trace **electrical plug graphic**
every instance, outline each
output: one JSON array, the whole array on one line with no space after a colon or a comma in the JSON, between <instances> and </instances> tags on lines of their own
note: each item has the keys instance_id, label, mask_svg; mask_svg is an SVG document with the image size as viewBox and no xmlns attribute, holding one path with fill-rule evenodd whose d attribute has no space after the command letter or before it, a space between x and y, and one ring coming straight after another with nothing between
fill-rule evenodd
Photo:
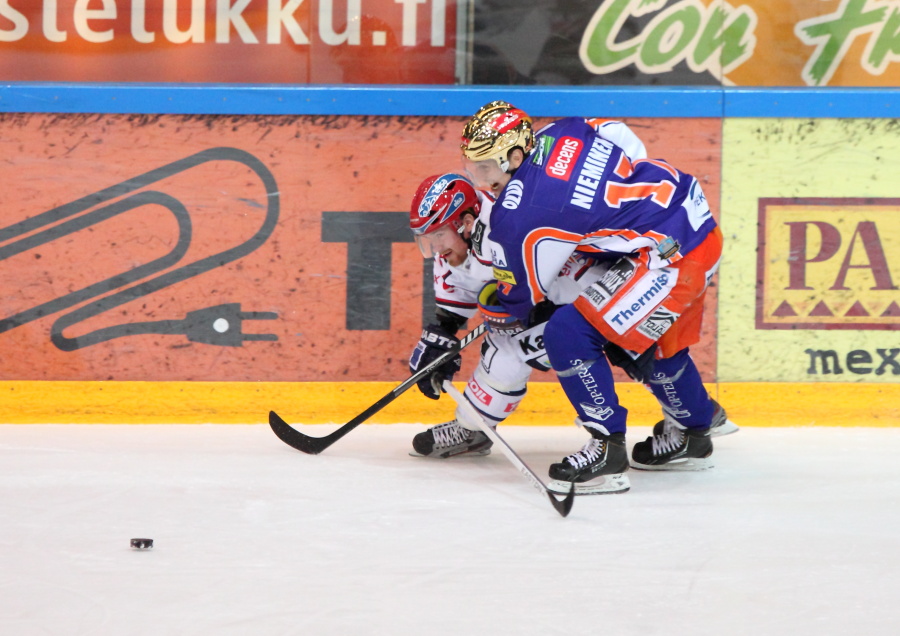
<instances>
[{"instance_id":1,"label":"electrical plug graphic","mask_svg":"<svg viewBox=\"0 0 900 636\"><path fill-rule=\"evenodd\" d=\"M244 341L277 341L278 337L274 334L247 334L242 331L243 322L250 320L271 320L279 318L276 312L245 312L241 311L240 303L227 303L189 312L183 321L183 332L191 342L222 346L240 347Z\"/></svg>"}]
</instances>

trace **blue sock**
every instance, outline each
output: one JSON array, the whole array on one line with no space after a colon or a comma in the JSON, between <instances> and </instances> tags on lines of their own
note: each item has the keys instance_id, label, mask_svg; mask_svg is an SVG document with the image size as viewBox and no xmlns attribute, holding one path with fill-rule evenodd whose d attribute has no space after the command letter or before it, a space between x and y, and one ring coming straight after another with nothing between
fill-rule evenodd
<instances>
[{"instance_id":1,"label":"blue sock","mask_svg":"<svg viewBox=\"0 0 900 636\"><path fill-rule=\"evenodd\" d=\"M714 406L704 385L695 364L689 354L687 347L668 359L656 360L649 387L669 417L688 428L705 428L710 426L714 412Z\"/></svg>"},{"instance_id":2,"label":"blue sock","mask_svg":"<svg viewBox=\"0 0 900 636\"><path fill-rule=\"evenodd\" d=\"M556 310L545 328L543 339L548 356L563 389L585 427L594 432L606 434L625 432L626 426L627 410L619 404L615 391L612 373L602 348L608 342L571 304Z\"/></svg>"}]
</instances>

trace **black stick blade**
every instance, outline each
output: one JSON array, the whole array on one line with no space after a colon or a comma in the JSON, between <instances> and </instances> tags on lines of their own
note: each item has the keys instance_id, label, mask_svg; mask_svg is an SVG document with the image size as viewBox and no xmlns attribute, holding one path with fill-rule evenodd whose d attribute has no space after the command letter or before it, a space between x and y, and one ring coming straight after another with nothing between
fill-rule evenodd
<instances>
[{"instance_id":1,"label":"black stick blade","mask_svg":"<svg viewBox=\"0 0 900 636\"><path fill-rule=\"evenodd\" d=\"M278 438L288 445L298 450L307 454L319 454L330 445L331 441L324 441L328 438L316 438L310 437L294 429L273 411L269 412L269 420L270 426Z\"/></svg>"},{"instance_id":2,"label":"black stick blade","mask_svg":"<svg viewBox=\"0 0 900 636\"><path fill-rule=\"evenodd\" d=\"M573 506L575 494L575 483L571 481L569 493L561 500L559 500L549 491L546 492L553 506L562 517L567 517Z\"/></svg>"}]
</instances>

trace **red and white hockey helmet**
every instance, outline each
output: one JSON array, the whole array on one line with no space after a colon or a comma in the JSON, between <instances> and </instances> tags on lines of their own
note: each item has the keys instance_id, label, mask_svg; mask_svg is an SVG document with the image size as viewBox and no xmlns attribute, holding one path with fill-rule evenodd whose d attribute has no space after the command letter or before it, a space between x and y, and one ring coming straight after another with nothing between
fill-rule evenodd
<instances>
[{"instance_id":1,"label":"red and white hockey helmet","mask_svg":"<svg viewBox=\"0 0 900 636\"><path fill-rule=\"evenodd\" d=\"M472 184L463 176L453 173L430 176L422 182L414 195L410 212L410 226L416 237L434 232L448 225L459 232L462 226L462 214L468 211L477 217L480 210L480 201Z\"/></svg>"},{"instance_id":2,"label":"red and white hockey helmet","mask_svg":"<svg viewBox=\"0 0 900 636\"><path fill-rule=\"evenodd\" d=\"M452 172L428 177L421 183L414 196L410 212L410 225L419 248L425 258L430 258L439 253L449 253L450 250L465 246L458 236L464 229L463 214L468 212L477 217L480 211L480 200L471 182L461 175Z\"/></svg>"}]
</instances>

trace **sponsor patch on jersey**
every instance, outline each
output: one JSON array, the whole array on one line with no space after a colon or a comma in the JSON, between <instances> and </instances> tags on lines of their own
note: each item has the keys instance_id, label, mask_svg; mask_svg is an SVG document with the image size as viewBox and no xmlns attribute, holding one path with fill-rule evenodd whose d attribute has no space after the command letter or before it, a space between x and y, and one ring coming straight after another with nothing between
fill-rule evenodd
<instances>
[{"instance_id":1,"label":"sponsor patch on jersey","mask_svg":"<svg viewBox=\"0 0 900 636\"><path fill-rule=\"evenodd\" d=\"M498 268L504 268L508 267L508 264L504 249L499 243L491 243L491 260L493 265Z\"/></svg>"},{"instance_id":2,"label":"sponsor patch on jersey","mask_svg":"<svg viewBox=\"0 0 900 636\"><path fill-rule=\"evenodd\" d=\"M556 144L545 168L546 174L551 177L565 181L569 180L572 173L572 170L580 155L583 148L583 141L571 137L563 137Z\"/></svg>"},{"instance_id":3,"label":"sponsor patch on jersey","mask_svg":"<svg viewBox=\"0 0 900 636\"><path fill-rule=\"evenodd\" d=\"M474 225L471 236L472 250L478 258L483 257L483 246L485 226L481 220L477 220Z\"/></svg>"},{"instance_id":4,"label":"sponsor patch on jersey","mask_svg":"<svg viewBox=\"0 0 900 636\"><path fill-rule=\"evenodd\" d=\"M601 285L612 295L616 292L632 277L636 269L636 264L630 259L626 258L622 258L617 261L606 271L598 282Z\"/></svg>"},{"instance_id":5,"label":"sponsor patch on jersey","mask_svg":"<svg viewBox=\"0 0 900 636\"><path fill-rule=\"evenodd\" d=\"M673 325L675 321L680 315L664 307L659 307L645 320L639 324L636 330L643 335L653 340L657 340Z\"/></svg>"},{"instance_id":6,"label":"sponsor patch on jersey","mask_svg":"<svg viewBox=\"0 0 900 636\"><path fill-rule=\"evenodd\" d=\"M495 266L493 269L493 275L496 280L503 283L507 283L512 285L516 285L516 280L514 274L509 270L499 268Z\"/></svg>"},{"instance_id":7,"label":"sponsor patch on jersey","mask_svg":"<svg viewBox=\"0 0 900 636\"><path fill-rule=\"evenodd\" d=\"M521 202L524 191L524 185L522 181L515 179L509 182L503 191L501 204L504 208L512 210L517 209Z\"/></svg>"},{"instance_id":8,"label":"sponsor patch on jersey","mask_svg":"<svg viewBox=\"0 0 900 636\"><path fill-rule=\"evenodd\" d=\"M518 407L521 402L521 400L518 401L509 403L504 409L504 413L511 413Z\"/></svg>"},{"instance_id":9,"label":"sponsor patch on jersey","mask_svg":"<svg viewBox=\"0 0 900 636\"><path fill-rule=\"evenodd\" d=\"M631 328L640 323L652 312L657 308L677 282L678 270L666 268L652 271L638 280L632 288L610 308L605 311L604 319L617 334L623 334Z\"/></svg>"},{"instance_id":10,"label":"sponsor patch on jersey","mask_svg":"<svg viewBox=\"0 0 900 636\"><path fill-rule=\"evenodd\" d=\"M543 165L545 160L549 155L552 148L557 138L547 135L540 135L536 141L536 146L531 156L532 163L539 165Z\"/></svg>"},{"instance_id":11,"label":"sponsor patch on jersey","mask_svg":"<svg viewBox=\"0 0 900 636\"><path fill-rule=\"evenodd\" d=\"M486 406L490 405L492 401L492 396L480 386L475 378L472 378L469 383L468 386L470 392L478 401Z\"/></svg>"},{"instance_id":12,"label":"sponsor patch on jersey","mask_svg":"<svg viewBox=\"0 0 900 636\"><path fill-rule=\"evenodd\" d=\"M706 198L701 186L695 178L692 183L688 199L683 204L685 210L692 227L695 231L699 229L702 224L711 218L711 212Z\"/></svg>"},{"instance_id":13,"label":"sponsor patch on jersey","mask_svg":"<svg viewBox=\"0 0 900 636\"><path fill-rule=\"evenodd\" d=\"M546 354L543 339L543 333L546 323L541 323L526 330L519 332L513 336L514 340L518 343L522 357L526 361L540 357Z\"/></svg>"},{"instance_id":14,"label":"sponsor patch on jersey","mask_svg":"<svg viewBox=\"0 0 900 636\"><path fill-rule=\"evenodd\" d=\"M588 300L595 308L599 310L602 307L611 299L611 296L602 285L595 283L584 289L581 296Z\"/></svg>"},{"instance_id":15,"label":"sponsor patch on jersey","mask_svg":"<svg viewBox=\"0 0 900 636\"><path fill-rule=\"evenodd\" d=\"M582 296L586 299L598 310L609 302L615 293L624 286L634 273L636 266L629 258L622 258L611 266L600 279L582 291Z\"/></svg>"}]
</instances>

